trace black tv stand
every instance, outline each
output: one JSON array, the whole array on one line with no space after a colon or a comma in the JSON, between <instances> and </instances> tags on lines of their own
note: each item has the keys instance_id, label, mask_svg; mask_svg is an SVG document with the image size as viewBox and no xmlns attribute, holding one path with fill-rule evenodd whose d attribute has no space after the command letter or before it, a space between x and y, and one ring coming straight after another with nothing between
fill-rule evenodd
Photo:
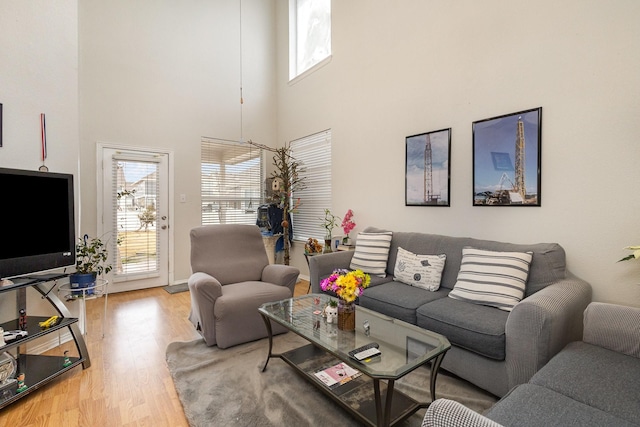
<instances>
[{"instance_id":1,"label":"black tv stand","mask_svg":"<svg viewBox=\"0 0 640 427\"><path fill-rule=\"evenodd\" d=\"M32 287L42 295L42 299L47 300L61 318L57 324L46 329L40 328L39 323L48 319L48 317L36 316L30 316L27 312L27 329L28 335L8 342L0 348L0 354L8 351L15 354L17 365L16 374L24 372L27 389L21 392L17 392L18 386L16 381L9 386L0 389L0 409L14 402L38 389L58 376L79 365L85 369L90 367L90 360L85 341L78 325L78 319L72 317L68 309L55 293L50 291L57 285L58 280L67 278L69 274L44 274L12 279L15 283L7 285L0 286L0 297L13 290L19 293L26 293L26 287ZM23 353L22 349L24 344L28 342L65 328L68 329L74 340L78 357L69 357L67 362L64 356L51 356ZM19 329L19 317L1 324L0 326L6 331Z\"/></svg>"}]
</instances>

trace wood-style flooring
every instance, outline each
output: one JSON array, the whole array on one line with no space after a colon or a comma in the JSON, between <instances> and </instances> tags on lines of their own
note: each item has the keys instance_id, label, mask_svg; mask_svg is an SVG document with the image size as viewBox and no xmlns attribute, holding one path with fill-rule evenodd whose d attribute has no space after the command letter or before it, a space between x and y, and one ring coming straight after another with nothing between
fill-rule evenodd
<instances>
[{"instance_id":1,"label":"wood-style flooring","mask_svg":"<svg viewBox=\"0 0 640 427\"><path fill-rule=\"evenodd\" d=\"M77 367L58 377L48 384L0 411L0 426L13 427L49 426L64 427L122 426L177 427L188 426L165 361L165 351L168 344L174 341L187 341L200 338L187 319L190 308L189 292L170 294L161 288L110 294L108 298L107 324L102 337L103 299L87 301L87 332L86 340L92 366L85 370ZM62 355L65 349L76 350L73 345L67 343L45 354ZM301 281L296 286L295 295L307 294L308 282Z\"/></svg>"}]
</instances>

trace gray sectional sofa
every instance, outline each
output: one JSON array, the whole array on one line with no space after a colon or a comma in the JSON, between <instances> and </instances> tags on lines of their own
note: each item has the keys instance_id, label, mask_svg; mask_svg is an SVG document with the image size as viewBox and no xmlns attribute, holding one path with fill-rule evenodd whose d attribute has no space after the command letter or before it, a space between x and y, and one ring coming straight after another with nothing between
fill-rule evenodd
<instances>
[{"instance_id":1,"label":"gray sectional sofa","mask_svg":"<svg viewBox=\"0 0 640 427\"><path fill-rule=\"evenodd\" d=\"M386 278L372 276L371 284L357 302L365 307L445 335L453 345L441 364L443 368L499 397L503 396L516 385L525 383L569 342L579 340L582 335L582 313L591 301L591 286L584 281L569 274L566 269L565 253L562 247L556 243L516 244L469 238L446 236L413 232L393 232L386 270ZM510 312L447 297L456 282L462 259L462 250L466 247L496 251L533 252L524 298ZM439 289L433 292L393 280L398 246L417 254L433 255L446 254L446 260ZM354 251L342 251L310 257L309 264L312 292L321 293L319 282L337 268L349 268ZM385 231L370 227L365 232Z\"/></svg>"},{"instance_id":2,"label":"gray sectional sofa","mask_svg":"<svg viewBox=\"0 0 640 427\"><path fill-rule=\"evenodd\" d=\"M640 426L640 308L594 302L584 311L584 335L582 340L570 343L525 384L515 387L483 415L477 413L457 402L445 399L437 399L428 409L423 420L423 427L487 427L510 426L526 427L541 426L547 427L586 426Z\"/></svg>"}]
</instances>

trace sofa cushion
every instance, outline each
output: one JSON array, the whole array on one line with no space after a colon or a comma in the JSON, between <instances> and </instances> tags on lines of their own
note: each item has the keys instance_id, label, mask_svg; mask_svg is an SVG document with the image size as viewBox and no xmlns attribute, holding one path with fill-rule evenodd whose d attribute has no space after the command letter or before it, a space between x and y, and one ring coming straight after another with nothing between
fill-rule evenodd
<instances>
[{"instance_id":1,"label":"sofa cushion","mask_svg":"<svg viewBox=\"0 0 640 427\"><path fill-rule=\"evenodd\" d=\"M392 231L375 233L363 232L358 233L355 250L350 265L350 269L354 270L359 269L366 273L378 275L382 277L386 276L386 270L390 245L392 237Z\"/></svg>"},{"instance_id":2,"label":"sofa cushion","mask_svg":"<svg viewBox=\"0 0 640 427\"><path fill-rule=\"evenodd\" d=\"M600 409L627 421L640 425L640 410L638 410L640 399L640 359L590 344L583 342L573 342L568 345L531 378L530 383L551 389L589 406Z\"/></svg>"},{"instance_id":3,"label":"sofa cushion","mask_svg":"<svg viewBox=\"0 0 640 427\"><path fill-rule=\"evenodd\" d=\"M449 293L449 297L473 303L495 307L510 312L516 304L523 298L532 258L532 252L500 252L483 250L468 247L463 249L463 257L454 289Z\"/></svg>"},{"instance_id":4,"label":"sofa cushion","mask_svg":"<svg viewBox=\"0 0 640 427\"><path fill-rule=\"evenodd\" d=\"M589 406L558 393L540 386L531 384L523 384L513 389L484 414L488 418L505 426L532 427L544 426L548 427L617 426L623 427L635 425L602 410ZM594 393L595 398L602 397Z\"/></svg>"},{"instance_id":5,"label":"sofa cushion","mask_svg":"<svg viewBox=\"0 0 640 427\"><path fill-rule=\"evenodd\" d=\"M505 360L505 328L508 312L486 306L471 304L450 298L442 298L421 306L416 310L417 325L421 327L444 335L453 344L486 357L497 360Z\"/></svg>"},{"instance_id":6,"label":"sofa cushion","mask_svg":"<svg viewBox=\"0 0 640 427\"><path fill-rule=\"evenodd\" d=\"M430 291L434 291L439 290L442 273L446 259L446 255L442 254L438 255L423 255L415 254L398 246L396 262L394 270L394 280L398 281Z\"/></svg>"},{"instance_id":7,"label":"sofa cushion","mask_svg":"<svg viewBox=\"0 0 640 427\"><path fill-rule=\"evenodd\" d=\"M416 309L426 303L439 299L445 298L448 290L431 292L399 282L392 281L373 287L369 287L365 291L359 298L359 305L364 307L415 325L416 324Z\"/></svg>"}]
</instances>

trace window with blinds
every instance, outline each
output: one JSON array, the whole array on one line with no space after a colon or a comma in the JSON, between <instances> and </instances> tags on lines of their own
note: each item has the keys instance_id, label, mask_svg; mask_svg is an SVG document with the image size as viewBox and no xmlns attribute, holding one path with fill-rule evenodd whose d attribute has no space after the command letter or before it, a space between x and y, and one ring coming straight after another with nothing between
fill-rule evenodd
<instances>
[{"instance_id":1,"label":"window with blinds","mask_svg":"<svg viewBox=\"0 0 640 427\"><path fill-rule=\"evenodd\" d=\"M331 209L332 196L331 187L331 130L326 130L291 142L291 151L292 155L305 171L300 174L305 177L304 182L304 188L297 191L293 195L294 200L300 198L300 205L292 215L294 236L294 240L306 241L310 236L321 241L324 239L324 229L322 225L325 209Z\"/></svg>"},{"instance_id":2,"label":"window with blinds","mask_svg":"<svg viewBox=\"0 0 640 427\"><path fill-rule=\"evenodd\" d=\"M262 150L247 143L237 143L207 138L203 138L201 142L201 221L202 225L213 224L256 224L257 210L263 199L264 165Z\"/></svg>"},{"instance_id":3,"label":"window with blinds","mask_svg":"<svg viewBox=\"0 0 640 427\"><path fill-rule=\"evenodd\" d=\"M156 211L159 201L158 163L153 160L137 160L130 157L124 157L113 156L113 202L116 212L113 219L113 230L116 230L116 240L111 242L113 251L116 255L116 265L114 269L115 278L136 276L151 277L159 274L158 260L159 248L158 230L156 226Z\"/></svg>"}]
</instances>

